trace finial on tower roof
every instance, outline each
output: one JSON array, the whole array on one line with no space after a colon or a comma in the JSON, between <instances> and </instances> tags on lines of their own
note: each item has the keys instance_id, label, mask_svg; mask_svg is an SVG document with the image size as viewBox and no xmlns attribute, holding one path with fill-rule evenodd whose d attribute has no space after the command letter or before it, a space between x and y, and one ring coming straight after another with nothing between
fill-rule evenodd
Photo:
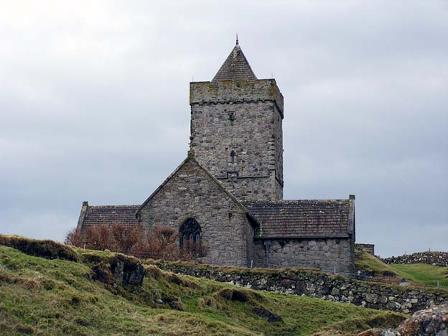
<instances>
[{"instance_id":1,"label":"finial on tower roof","mask_svg":"<svg viewBox=\"0 0 448 336\"><path fill-rule=\"evenodd\" d=\"M250 66L242 50L239 45L239 41L238 34L236 34L236 44L231 52L215 76L212 80L213 82L225 80L255 80L257 79Z\"/></svg>"}]
</instances>

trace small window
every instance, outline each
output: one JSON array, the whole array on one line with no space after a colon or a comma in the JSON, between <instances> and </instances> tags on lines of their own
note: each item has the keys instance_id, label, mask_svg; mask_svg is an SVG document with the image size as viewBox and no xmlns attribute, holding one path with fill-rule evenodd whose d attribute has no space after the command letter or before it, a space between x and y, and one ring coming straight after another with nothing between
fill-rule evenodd
<instances>
[{"instance_id":1,"label":"small window","mask_svg":"<svg viewBox=\"0 0 448 336\"><path fill-rule=\"evenodd\" d=\"M233 149L230 154L230 159L231 163L236 163L236 153Z\"/></svg>"},{"instance_id":2,"label":"small window","mask_svg":"<svg viewBox=\"0 0 448 336\"><path fill-rule=\"evenodd\" d=\"M231 124L232 125L233 125L235 120L235 116L234 112L229 112L229 120Z\"/></svg>"}]
</instances>

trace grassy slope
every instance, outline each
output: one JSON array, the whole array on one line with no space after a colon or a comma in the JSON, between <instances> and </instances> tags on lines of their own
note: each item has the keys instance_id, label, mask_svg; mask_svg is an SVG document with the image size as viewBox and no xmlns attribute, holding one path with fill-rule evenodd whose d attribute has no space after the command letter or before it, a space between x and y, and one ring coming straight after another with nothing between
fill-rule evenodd
<instances>
[{"instance_id":1,"label":"grassy slope","mask_svg":"<svg viewBox=\"0 0 448 336\"><path fill-rule=\"evenodd\" d=\"M389 265L384 263L384 262L362 249L355 249L355 262L356 268L371 273L375 276L382 276L397 277L398 273Z\"/></svg>"},{"instance_id":2,"label":"grassy slope","mask_svg":"<svg viewBox=\"0 0 448 336\"><path fill-rule=\"evenodd\" d=\"M439 281L440 288L448 289L448 267L444 267L436 266L425 264L391 264L390 267L402 277L416 283L424 285L430 287L437 287L437 281Z\"/></svg>"},{"instance_id":3,"label":"grassy slope","mask_svg":"<svg viewBox=\"0 0 448 336\"><path fill-rule=\"evenodd\" d=\"M85 263L62 260L49 260L24 254L12 248L0 246L0 331L8 335L34 334L39 335L262 335L308 335L321 330L329 334L351 335L357 331L378 325L396 324L402 319L402 315L304 297L246 290L250 300L246 302L228 300L219 295L225 288L236 288L226 284L163 272L149 265L143 288L136 292L121 291L121 295L112 293L101 283L90 279L91 267ZM262 307L282 317L283 321L272 323L256 315L253 307ZM163 308L155 303L167 297L177 298L183 307L183 311Z\"/></svg>"},{"instance_id":4,"label":"grassy slope","mask_svg":"<svg viewBox=\"0 0 448 336\"><path fill-rule=\"evenodd\" d=\"M436 287L438 280L441 288L448 289L448 267L443 267L424 264L386 264L379 259L363 250L356 250L356 268L372 273L379 281L394 282L390 280L403 278L413 283L418 286Z\"/></svg>"}]
</instances>

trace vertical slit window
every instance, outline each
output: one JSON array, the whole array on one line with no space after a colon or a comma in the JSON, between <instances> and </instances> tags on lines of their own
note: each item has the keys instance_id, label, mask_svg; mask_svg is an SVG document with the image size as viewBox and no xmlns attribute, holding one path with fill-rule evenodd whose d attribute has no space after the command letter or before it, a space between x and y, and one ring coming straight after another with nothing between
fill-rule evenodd
<instances>
[{"instance_id":1,"label":"vertical slit window","mask_svg":"<svg viewBox=\"0 0 448 336\"><path fill-rule=\"evenodd\" d=\"M231 163L235 163L236 161L236 153L233 149L230 154L230 157Z\"/></svg>"}]
</instances>

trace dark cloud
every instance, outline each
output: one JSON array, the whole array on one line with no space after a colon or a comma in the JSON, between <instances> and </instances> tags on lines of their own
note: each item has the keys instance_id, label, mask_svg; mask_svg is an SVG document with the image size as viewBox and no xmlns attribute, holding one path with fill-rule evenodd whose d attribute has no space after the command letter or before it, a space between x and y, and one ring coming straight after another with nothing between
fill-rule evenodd
<instances>
[{"instance_id":1,"label":"dark cloud","mask_svg":"<svg viewBox=\"0 0 448 336\"><path fill-rule=\"evenodd\" d=\"M376 243L379 254L387 255L426 249L447 249L448 223L447 141L448 115L448 46L445 42L448 31L448 4L444 1L323 1L196 1L165 3L146 1L79 1L71 3L16 1L2 4L0 22L0 231L62 240L66 232L76 224L80 202L127 204L141 202L182 160L187 151L189 126L188 81L211 79L233 46L235 33L239 32L241 45L259 78L275 77L285 97L284 143L285 147L285 197L290 198L341 198L353 193L357 195L357 240Z\"/></svg>"}]
</instances>

